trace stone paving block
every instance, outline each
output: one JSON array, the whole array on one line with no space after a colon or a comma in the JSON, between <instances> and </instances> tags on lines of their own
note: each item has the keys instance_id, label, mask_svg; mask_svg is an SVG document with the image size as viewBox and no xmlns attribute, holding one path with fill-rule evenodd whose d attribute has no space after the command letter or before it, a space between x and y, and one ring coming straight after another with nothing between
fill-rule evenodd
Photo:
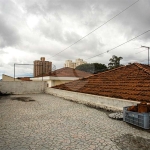
<instances>
[{"instance_id":1,"label":"stone paving block","mask_svg":"<svg viewBox=\"0 0 150 150\"><path fill-rule=\"evenodd\" d=\"M26 149L33 150L71 150L112 150L120 150L125 149L134 150L138 149L143 150L150 150L150 131L148 130L146 131L133 126L126 123L122 121L112 120L105 111L99 110L85 106L86 105L79 104L46 94L32 94L30 95L14 95L1 99L3 100L0 104L0 149L5 150L22 150ZM26 102L24 101L18 101L16 97L30 97L33 101Z\"/></svg>"}]
</instances>

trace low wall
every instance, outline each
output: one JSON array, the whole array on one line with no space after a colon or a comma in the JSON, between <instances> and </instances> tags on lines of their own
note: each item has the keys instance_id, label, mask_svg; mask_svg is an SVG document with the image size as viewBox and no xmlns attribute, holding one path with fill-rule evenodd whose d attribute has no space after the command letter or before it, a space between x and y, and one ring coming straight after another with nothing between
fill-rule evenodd
<instances>
[{"instance_id":1,"label":"low wall","mask_svg":"<svg viewBox=\"0 0 150 150\"><path fill-rule=\"evenodd\" d=\"M124 108L122 107L135 105L139 102L134 101L124 100L123 99L111 98L102 96L98 96L89 94L74 92L70 91L62 90L51 88L46 88L45 93L53 95L67 99L80 103L93 106L93 107L102 108L109 110L116 111L122 111L123 109Z\"/></svg>"},{"instance_id":2,"label":"low wall","mask_svg":"<svg viewBox=\"0 0 150 150\"><path fill-rule=\"evenodd\" d=\"M46 86L47 86L46 82L42 81L32 82L34 81L3 81L1 82L0 83L0 91L3 93L21 94L29 94L40 93L44 93L45 91Z\"/></svg>"}]
</instances>

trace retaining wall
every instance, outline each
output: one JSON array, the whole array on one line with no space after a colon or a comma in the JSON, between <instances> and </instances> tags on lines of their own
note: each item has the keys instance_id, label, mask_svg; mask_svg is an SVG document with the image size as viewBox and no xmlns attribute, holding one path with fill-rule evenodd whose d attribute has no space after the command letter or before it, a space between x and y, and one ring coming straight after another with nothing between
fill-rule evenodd
<instances>
[{"instance_id":1,"label":"retaining wall","mask_svg":"<svg viewBox=\"0 0 150 150\"><path fill-rule=\"evenodd\" d=\"M80 103L93 106L93 107L102 108L109 110L118 111L123 111L123 107L128 106L135 105L139 102L134 101L124 100L123 99L111 98L102 96L98 96L89 94L74 92L70 91L62 90L51 88L46 88L45 91L45 93L53 95L67 99Z\"/></svg>"},{"instance_id":2,"label":"retaining wall","mask_svg":"<svg viewBox=\"0 0 150 150\"><path fill-rule=\"evenodd\" d=\"M46 86L47 86L46 82L42 81L36 81L38 82L34 81L35 82L29 81L5 81L3 82L4 81L0 82L0 91L3 93L21 94L29 94L40 93L44 93L45 91Z\"/></svg>"}]
</instances>

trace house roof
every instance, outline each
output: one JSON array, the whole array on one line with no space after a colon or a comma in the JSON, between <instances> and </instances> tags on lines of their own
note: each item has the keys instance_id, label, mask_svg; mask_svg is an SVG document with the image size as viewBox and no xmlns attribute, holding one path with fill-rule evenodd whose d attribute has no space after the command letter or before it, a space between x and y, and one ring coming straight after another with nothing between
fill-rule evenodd
<instances>
[{"instance_id":1,"label":"house roof","mask_svg":"<svg viewBox=\"0 0 150 150\"><path fill-rule=\"evenodd\" d=\"M67 67L63 68L56 70L51 73L50 72L50 76L65 77L86 77L91 75L93 74L83 71L82 71L75 69Z\"/></svg>"},{"instance_id":2,"label":"house roof","mask_svg":"<svg viewBox=\"0 0 150 150\"><path fill-rule=\"evenodd\" d=\"M92 75L91 73L86 72L71 68L67 67L63 67L65 68L58 69L48 74L44 74L43 76L47 76L62 77L77 77L81 78L82 77L86 77ZM40 76L42 75L38 76L36 77L42 77Z\"/></svg>"},{"instance_id":3,"label":"house roof","mask_svg":"<svg viewBox=\"0 0 150 150\"><path fill-rule=\"evenodd\" d=\"M19 77L16 79L18 79L22 81L33 81L29 79L31 78L29 77Z\"/></svg>"},{"instance_id":4,"label":"house roof","mask_svg":"<svg viewBox=\"0 0 150 150\"><path fill-rule=\"evenodd\" d=\"M141 101L145 101L150 102L150 66L136 63L130 65L124 66L110 70L104 72L74 81L64 84L58 85L52 88L77 92L90 94L104 96L118 98L130 100Z\"/></svg>"}]
</instances>

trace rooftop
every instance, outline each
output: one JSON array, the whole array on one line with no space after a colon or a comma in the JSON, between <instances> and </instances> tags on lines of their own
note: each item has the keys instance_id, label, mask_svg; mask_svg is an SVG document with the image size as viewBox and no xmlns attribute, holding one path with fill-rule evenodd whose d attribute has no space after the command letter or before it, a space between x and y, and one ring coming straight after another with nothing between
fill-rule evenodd
<instances>
[{"instance_id":1,"label":"rooftop","mask_svg":"<svg viewBox=\"0 0 150 150\"><path fill-rule=\"evenodd\" d=\"M58 69L48 74L44 74L43 76L47 76L62 77L77 77L81 78L82 77L86 77L92 75L91 73L86 72L82 71L67 67L63 67L65 68ZM42 77L40 76L42 75L38 76L38 77Z\"/></svg>"},{"instance_id":2,"label":"rooftop","mask_svg":"<svg viewBox=\"0 0 150 150\"><path fill-rule=\"evenodd\" d=\"M42 150L56 149L57 150L73 150L77 149L84 150L92 150L96 149L109 150L118 150L122 149L135 150L149 150L150 136L149 130L143 131L143 129L137 128L127 124L127 123L110 119L105 111L98 110L65 100L62 98L46 94L27 94L23 95L13 95L0 98L0 111L1 115L0 126L0 150L19 150L23 149L27 150L31 149ZM27 102L22 100L26 100L27 98L32 101Z\"/></svg>"},{"instance_id":3,"label":"rooftop","mask_svg":"<svg viewBox=\"0 0 150 150\"><path fill-rule=\"evenodd\" d=\"M59 85L52 88L77 92L90 94L103 96L110 97L125 99L130 100L141 101L145 101L150 102L150 66L136 63L130 65L124 66L110 70L87 77L74 81L64 84Z\"/></svg>"},{"instance_id":4,"label":"rooftop","mask_svg":"<svg viewBox=\"0 0 150 150\"><path fill-rule=\"evenodd\" d=\"M20 77L16 78L19 79L23 81L31 81L30 78L32 77Z\"/></svg>"}]
</instances>

